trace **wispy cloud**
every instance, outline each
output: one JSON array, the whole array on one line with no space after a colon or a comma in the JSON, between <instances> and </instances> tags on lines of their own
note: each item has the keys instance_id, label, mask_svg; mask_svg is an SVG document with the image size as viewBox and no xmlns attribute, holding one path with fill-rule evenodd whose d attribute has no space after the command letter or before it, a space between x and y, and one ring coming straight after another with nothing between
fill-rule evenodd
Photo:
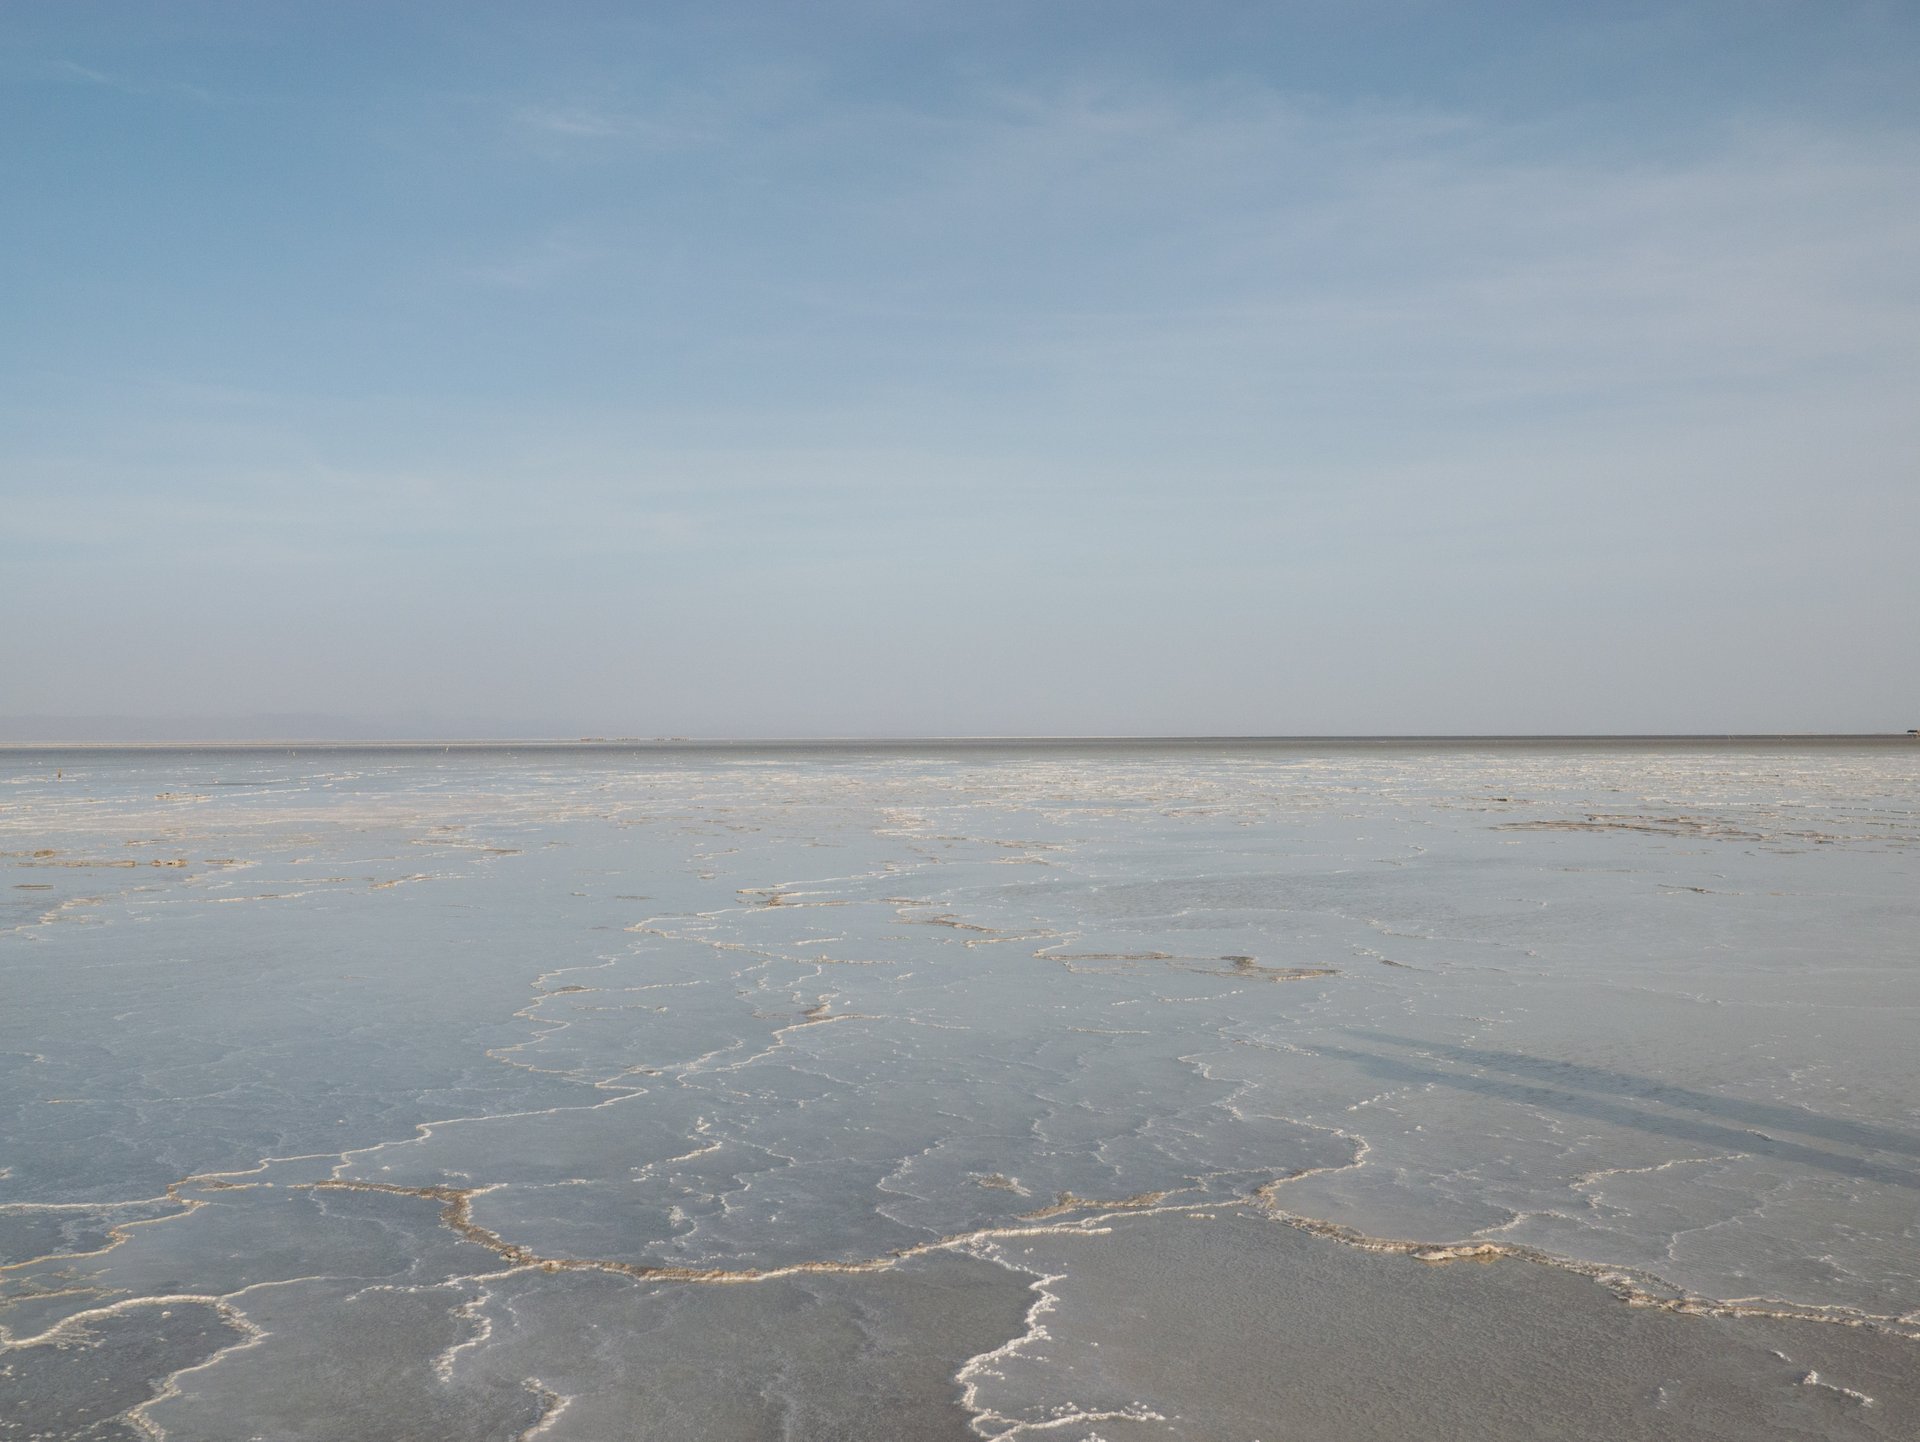
<instances>
[{"instance_id":1,"label":"wispy cloud","mask_svg":"<svg viewBox=\"0 0 1920 1442\"><path fill-rule=\"evenodd\" d=\"M937 110L867 101L814 105L794 124L774 110L685 96L645 115L619 107L557 106L517 111L523 132L624 165L658 145L726 140L729 165L712 175L633 173L632 205L617 188L547 217L554 230L521 252L470 269L470 279L504 288L591 286L613 316L643 296L652 325L677 314L646 277L668 254L683 296L759 295L753 330L707 320L708 343L764 359L830 349L848 376L880 371L893 393L952 382L953 365L1091 399L1103 393L1124 417L1311 405L1485 406L1554 400L1611 404L1666 388L1670 396L1911 364L1920 315L1908 259L1920 243L1920 146L1907 131L1727 121L1670 145L1571 143L1549 123L1500 125L1466 111L1371 102L1317 102L1258 87L1078 85L986 92Z\"/></svg>"},{"instance_id":2,"label":"wispy cloud","mask_svg":"<svg viewBox=\"0 0 1920 1442\"><path fill-rule=\"evenodd\" d=\"M576 276L584 269L605 257L605 247L582 239L576 231L563 231L549 234L493 261L462 266L456 272L461 279L483 287L525 291L538 290Z\"/></svg>"},{"instance_id":3,"label":"wispy cloud","mask_svg":"<svg viewBox=\"0 0 1920 1442\"><path fill-rule=\"evenodd\" d=\"M118 76L65 59L49 62L48 70L53 76L78 84L97 86L130 96L149 98L187 100L206 105L221 104L220 97L202 86L178 80Z\"/></svg>"},{"instance_id":4,"label":"wispy cloud","mask_svg":"<svg viewBox=\"0 0 1920 1442\"><path fill-rule=\"evenodd\" d=\"M556 157L578 158L584 153L606 158L695 150L733 143L753 143L756 133L767 134L769 127L791 125L804 114L810 119L836 107L819 94L820 78L809 66L763 63L732 63L688 79L669 83L634 81L619 85L601 85L576 94L550 94L511 105L506 110L509 132L523 145Z\"/></svg>"},{"instance_id":5,"label":"wispy cloud","mask_svg":"<svg viewBox=\"0 0 1920 1442\"><path fill-rule=\"evenodd\" d=\"M725 133L707 105L683 104L651 112L612 105L557 103L519 106L512 111L512 125L524 143L543 148L599 143L646 151L667 152L700 148L720 143Z\"/></svg>"},{"instance_id":6,"label":"wispy cloud","mask_svg":"<svg viewBox=\"0 0 1920 1442\"><path fill-rule=\"evenodd\" d=\"M570 106L525 106L514 113L519 124L533 131L572 137L611 137L626 134L632 123L631 117L607 110L574 105Z\"/></svg>"},{"instance_id":7,"label":"wispy cloud","mask_svg":"<svg viewBox=\"0 0 1920 1442\"><path fill-rule=\"evenodd\" d=\"M1763 383L1850 365L1911 366L1920 317L1909 261L1920 241L1920 150L1911 134L1824 131L1811 126L1730 126L1670 158L1623 150L1568 153L1552 139L1461 117L1365 107L1305 108L1276 96L1189 99L1026 97L956 141L915 179L856 205L848 230L918 262L858 286L858 301L932 320L945 313L1011 360L1018 354L1064 381L1134 380L1164 397L1191 388L1236 394L1276 385L1325 398L1347 387L1353 398L1418 387L1462 403Z\"/></svg>"}]
</instances>

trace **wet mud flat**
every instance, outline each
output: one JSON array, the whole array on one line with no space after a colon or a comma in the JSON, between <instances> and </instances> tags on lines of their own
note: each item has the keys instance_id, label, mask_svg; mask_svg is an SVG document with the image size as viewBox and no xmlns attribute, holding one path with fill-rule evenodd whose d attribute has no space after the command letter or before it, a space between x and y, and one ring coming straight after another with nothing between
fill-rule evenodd
<instances>
[{"instance_id":1,"label":"wet mud flat","mask_svg":"<svg viewBox=\"0 0 1920 1442\"><path fill-rule=\"evenodd\" d=\"M0 755L0 1438L790 1438L1905 1437L1920 1431L1920 1066L1910 1042L1920 1011L1920 752L1864 743L1669 744L1600 746L1186 746L70 753Z\"/></svg>"}]
</instances>

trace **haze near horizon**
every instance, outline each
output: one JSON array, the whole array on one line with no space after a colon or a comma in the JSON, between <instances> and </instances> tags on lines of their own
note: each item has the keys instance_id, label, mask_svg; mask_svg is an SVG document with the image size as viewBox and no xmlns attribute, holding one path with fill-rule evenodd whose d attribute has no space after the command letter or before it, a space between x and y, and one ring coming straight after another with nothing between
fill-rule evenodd
<instances>
[{"instance_id":1,"label":"haze near horizon","mask_svg":"<svg viewBox=\"0 0 1920 1442\"><path fill-rule=\"evenodd\" d=\"M0 15L8 204L0 212L10 317L0 352L0 737L118 717L156 737L189 722L331 718L344 734L769 735L1889 732L1920 724L1918 416L1920 13L1895 4L1086 4L934 6L869 2L811 6L68 4Z\"/></svg>"}]
</instances>

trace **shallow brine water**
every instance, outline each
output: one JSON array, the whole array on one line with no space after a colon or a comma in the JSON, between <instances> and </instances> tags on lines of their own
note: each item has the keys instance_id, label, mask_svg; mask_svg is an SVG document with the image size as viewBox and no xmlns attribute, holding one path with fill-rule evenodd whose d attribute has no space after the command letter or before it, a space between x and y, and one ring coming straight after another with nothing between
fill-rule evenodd
<instances>
[{"instance_id":1,"label":"shallow brine water","mask_svg":"<svg viewBox=\"0 0 1920 1442\"><path fill-rule=\"evenodd\" d=\"M35 752L0 754L0 1437L498 1439L1912 1437L1920 1422L1920 745L1248 745Z\"/></svg>"}]
</instances>

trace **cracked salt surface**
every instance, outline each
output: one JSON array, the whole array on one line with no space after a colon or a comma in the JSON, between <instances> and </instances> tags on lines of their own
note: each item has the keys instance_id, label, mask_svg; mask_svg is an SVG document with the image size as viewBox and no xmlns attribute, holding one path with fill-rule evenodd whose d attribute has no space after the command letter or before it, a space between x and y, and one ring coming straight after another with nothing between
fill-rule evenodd
<instances>
[{"instance_id":1,"label":"cracked salt surface","mask_svg":"<svg viewBox=\"0 0 1920 1442\"><path fill-rule=\"evenodd\" d=\"M319 752L0 753L0 966L10 1003L0 1023L0 1438L1261 1438L1593 1436L1877 1437L1920 1431L1920 1118L1915 1117L1920 753L1892 746L1353 748L1134 748Z\"/></svg>"}]
</instances>

